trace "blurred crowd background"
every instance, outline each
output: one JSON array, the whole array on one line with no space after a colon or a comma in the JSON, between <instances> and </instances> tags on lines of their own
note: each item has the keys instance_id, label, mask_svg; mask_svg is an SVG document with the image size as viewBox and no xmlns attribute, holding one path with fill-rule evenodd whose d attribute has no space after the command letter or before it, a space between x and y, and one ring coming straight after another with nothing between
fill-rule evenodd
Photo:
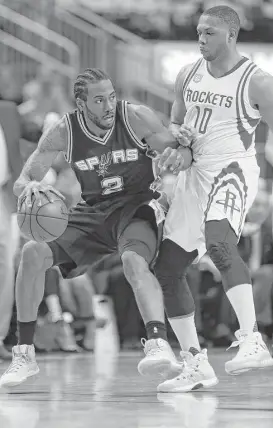
<instances>
[{"instance_id":1,"label":"blurred crowd background","mask_svg":"<svg viewBox=\"0 0 273 429\"><path fill-rule=\"evenodd\" d=\"M75 108L72 91L73 81L79 71L87 67L99 67L105 69L113 79L119 96L134 102L146 104L156 110L164 122L168 123L173 97L173 84L177 73L181 67L199 56L196 40L196 24L203 9L216 4L229 4L238 11L242 24L238 48L267 71L273 74L273 55L271 51L273 36L273 0L237 0L226 2L185 0L0 0L0 124L4 134L6 147L0 142L1 171L0 180L0 359L9 359L11 346L16 344L16 309L14 301L14 287L21 250L25 240L19 233L16 222L16 204L12 197L12 186L20 167L34 150L43 131L66 112ZM114 341L117 348L134 350L141 347L140 340L145 331L131 289L123 275L119 257L112 257L103 263L91 268L87 274L73 280L62 280L57 268L48 269L44 299L40 307L35 342L36 350L47 353L61 350L72 353L93 352L99 333L106 343ZM261 171L260 187L256 200L249 214L240 242L240 250L252 273L254 294L259 328L267 340L273 339L273 251L272 226L273 136L262 121L256 133L257 156ZM188 271L188 280L196 300L196 322L202 346L225 347L229 345L237 328L235 316L223 291L220 274L207 255ZM44 179L64 193L68 206L76 204L80 197L79 186L72 171L63 158L58 158ZM169 194L175 179L167 174L164 178L164 191ZM172 345L177 343L169 326L169 335Z\"/></svg>"}]
</instances>

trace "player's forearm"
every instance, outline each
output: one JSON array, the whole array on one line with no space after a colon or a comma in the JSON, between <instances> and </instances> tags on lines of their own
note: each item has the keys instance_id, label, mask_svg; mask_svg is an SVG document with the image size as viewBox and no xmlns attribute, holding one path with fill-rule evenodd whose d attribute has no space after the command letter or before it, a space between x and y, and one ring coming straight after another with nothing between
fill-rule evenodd
<instances>
[{"instance_id":1,"label":"player's forearm","mask_svg":"<svg viewBox=\"0 0 273 429\"><path fill-rule=\"evenodd\" d=\"M14 184L13 191L16 196L20 196L24 189L27 184L31 181L36 181L40 182L44 177L48 171L52 164L53 160L50 154L42 153L37 150L36 149L29 158L26 163L19 177Z\"/></svg>"}]
</instances>

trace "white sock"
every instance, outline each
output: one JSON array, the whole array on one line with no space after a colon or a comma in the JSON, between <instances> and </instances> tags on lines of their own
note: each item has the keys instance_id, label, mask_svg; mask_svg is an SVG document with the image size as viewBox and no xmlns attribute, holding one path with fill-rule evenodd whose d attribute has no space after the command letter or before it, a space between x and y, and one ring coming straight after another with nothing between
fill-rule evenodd
<instances>
[{"instance_id":1,"label":"white sock","mask_svg":"<svg viewBox=\"0 0 273 429\"><path fill-rule=\"evenodd\" d=\"M49 311L51 315L53 323L54 322L56 322L62 319L62 309L60 303L59 297L58 296L54 294L55 295L50 295L45 298L46 303Z\"/></svg>"},{"instance_id":2,"label":"white sock","mask_svg":"<svg viewBox=\"0 0 273 429\"><path fill-rule=\"evenodd\" d=\"M241 330L248 332L253 332L256 325L256 317L253 296L252 284L242 284L233 287L226 292L226 294L235 312L238 319Z\"/></svg>"},{"instance_id":3,"label":"white sock","mask_svg":"<svg viewBox=\"0 0 273 429\"><path fill-rule=\"evenodd\" d=\"M189 315L183 316L175 318L170 318L168 319L171 326L179 342L180 346L183 351L188 351L192 347L200 351L200 346L199 342L194 318L194 313Z\"/></svg>"}]
</instances>

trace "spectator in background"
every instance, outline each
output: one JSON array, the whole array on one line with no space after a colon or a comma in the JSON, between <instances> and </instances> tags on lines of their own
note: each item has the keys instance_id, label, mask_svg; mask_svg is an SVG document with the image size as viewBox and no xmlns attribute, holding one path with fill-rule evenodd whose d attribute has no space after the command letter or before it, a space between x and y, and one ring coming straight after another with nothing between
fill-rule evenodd
<instances>
[{"instance_id":1,"label":"spectator in background","mask_svg":"<svg viewBox=\"0 0 273 429\"><path fill-rule=\"evenodd\" d=\"M0 100L10 101L15 103L18 107L23 101L22 90L22 86L21 75L18 69L15 68L14 64L2 64L0 68Z\"/></svg>"},{"instance_id":2,"label":"spectator in background","mask_svg":"<svg viewBox=\"0 0 273 429\"><path fill-rule=\"evenodd\" d=\"M19 107L19 111L23 121L23 135L25 139L33 141L37 143L42 133L46 117L50 113L54 113L60 117L66 112L73 110L73 105L66 93L63 83L62 76L50 67L41 65L38 70L37 77L25 85L22 90L24 102Z\"/></svg>"},{"instance_id":3,"label":"spectator in background","mask_svg":"<svg viewBox=\"0 0 273 429\"><path fill-rule=\"evenodd\" d=\"M15 103L4 101L0 101L0 316L0 359L10 359L11 356L4 346L4 340L8 333L11 319L14 300L14 258L18 244L19 238L19 234L16 219L13 219L12 213L16 213L17 206L17 202L13 192L13 184L21 172L22 166L21 156L19 147L20 133L20 120Z\"/></svg>"}]
</instances>

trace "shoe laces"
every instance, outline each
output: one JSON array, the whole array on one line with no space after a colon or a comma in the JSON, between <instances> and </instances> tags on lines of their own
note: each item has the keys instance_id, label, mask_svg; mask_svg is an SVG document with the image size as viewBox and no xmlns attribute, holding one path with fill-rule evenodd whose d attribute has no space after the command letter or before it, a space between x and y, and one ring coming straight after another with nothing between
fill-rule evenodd
<instances>
[{"instance_id":1,"label":"shoe laces","mask_svg":"<svg viewBox=\"0 0 273 429\"><path fill-rule=\"evenodd\" d=\"M5 373L5 374L8 373L16 372L23 366L29 362L29 356L26 354L17 354L19 355L14 355L12 362L9 367Z\"/></svg>"},{"instance_id":2,"label":"shoe laces","mask_svg":"<svg viewBox=\"0 0 273 429\"><path fill-rule=\"evenodd\" d=\"M185 379L186 380L190 378L194 378L195 376L199 371L199 368L200 364L207 358L201 353L199 353L199 354L190 358L189 357L187 353L187 357L184 358L183 363L183 369L181 373L177 378L177 380ZM183 360L183 356L181 353L182 358Z\"/></svg>"},{"instance_id":3,"label":"shoe laces","mask_svg":"<svg viewBox=\"0 0 273 429\"><path fill-rule=\"evenodd\" d=\"M160 352L165 350L165 348L166 348L164 343L161 339L147 340L143 338L141 339L141 343L144 348L144 352L146 356L153 356Z\"/></svg>"},{"instance_id":4,"label":"shoe laces","mask_svg":"<svg viewBox=\"0 0 273 429\"><path fill-rule=\"evenodd\" d=\"M257 354L260 350L262 348L263 348L258 336L254 334L250 335L243 335L239 336L238 340L233 342L227 350L231 349L229 348L239 347L239 350L237 356L243 355L244 356Z\"/></svg>"}]
</instances>

